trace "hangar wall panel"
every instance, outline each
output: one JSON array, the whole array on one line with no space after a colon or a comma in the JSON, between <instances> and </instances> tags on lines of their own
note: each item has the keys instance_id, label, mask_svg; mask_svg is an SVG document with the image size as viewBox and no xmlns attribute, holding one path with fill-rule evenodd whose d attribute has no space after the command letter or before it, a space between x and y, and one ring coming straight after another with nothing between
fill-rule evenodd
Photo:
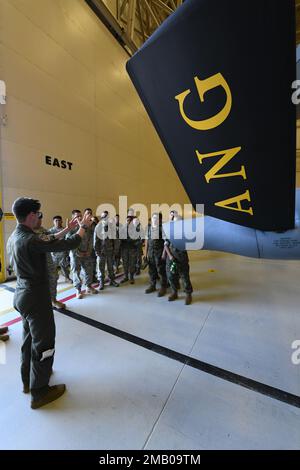
<instances>
[{"instance_id":1,"label":"hangar wall panel","mask_svg":"<svg viewBox=\"0 0 300 470\"><path fill-rule=\"evenodd\" d=\"M119 195L127 195L129 205L138 202L146 204L161 202L171 203L176 202L187 203L188 199L125 70L128 55L82 0L0 0L0 79L5 80L7 88L7 103L3 111L7 114L7 125L1 127L1 166L3 186L3 211L10 212L13 199L22 195L35 197L41 200L45 215L44 226L51 226L51 217L57 213L67 217L72 209L90 206L94 209L102 202L117 203ZM72 163L71 170L45 164L45 155ZM6 240L14 225L13 222L5 221Z\"/></svg>"}]
</instances>

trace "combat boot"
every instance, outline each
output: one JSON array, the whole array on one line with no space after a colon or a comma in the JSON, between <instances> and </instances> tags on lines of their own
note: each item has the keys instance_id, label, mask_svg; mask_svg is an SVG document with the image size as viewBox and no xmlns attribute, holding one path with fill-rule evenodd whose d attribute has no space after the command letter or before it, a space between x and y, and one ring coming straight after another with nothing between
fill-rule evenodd
<instances>
[{"instance_id":1,"label":"combat boot","mask_svg":"<svg viewBox=\"0 0 300 470\"><path fill-rule=\"evenodd\" d=\"M65 384L58 384L60 385L49 386L49 388L47 392L40 398L38 398L32 399L31 403L31 407L32 409L36 409L46 405L54 401L64 394L66 388Z\"/></svg>"},{"instance_id":2,"label":"combat boot","mask_svg":"<svg viewBox=\"0 0 300 470\"><path fill-rule=\"evenodd\" d=\"M161 287L158 293L158 297L163 297L166 293L167 290L166 287Z\"/></svg>"},{"instance_id":3,"label":"combat boot","mask_svg":"<svg viewBox=\"0 0 300 470\"><path fill-rule=\"evenodd\" d=\"M0 341L1 341L5 342L9 340L9 335L0 335Z\"/></svg>"},{"instance_id":4,"label":"combat boot","mask_svg":"<svg viewBox=\"0 0 300 470\"><path fill-rule=\"evenodd\" d=\"M76 295L76 296L78 299L82 299L83 298L83 294L82 294L81 290L77 290Z\"/></svg>"},{"instance_id":5,"label":"combat boot","mask_svg":"<svg viewBox=\"0 0 300 470\"><path fill-rule=\"evenodd\" d=\"M52 301L52 306L57 308L64 309L66 308L66 305L63 303L55 299L55 300Z\"/></svg>"},{"instance_id":6,"label":"combat boot","mask_svg":"<svg viewBox=\"0 0 300 470\"><path fill-rule=\"evenodd\" d=\"M185 305L190 305L192 302L192 297L191 293L187 293L185 299Z\"/></svg>"},{"instance_id":7,"label":"combat boot","mask_svg":"<svg viewBox=\"0 0 300 470\"><path fill-rule=\"evenodd\" d=\"M150 285L145 291L146 294L152 293L156 291L156 286L154 285Z\"/></svg>"},{"instance_id":8,"label":"combat boot","mask_svg":"<svg viewBox=\"0 0 300 470\"><path fill-rule=\"evenodd\" d=\"M102 280L99 281L98 291L104 290L104 285Z\"/></svg>"},{"instance_id":9,"label":"combat boot","mask_svg":"<svg viewBox=\"0 0 300 470\"><path fill-rule=\"evenodd\" d=\"M90 286L88 286L86 291L88 295L89 294L97 294L98 292L94 287Z\"/></svg>"},{"instance_id":10,"label":"combat boot","mask_svg":"<svg viewBox=\"0 0 300 470\"><path fill-rule=\"evenodd\" d=\"M117 281L111 280L109 285L111 286L118 287L119 287L119 283L115 282Z\"/></svg>"},{"instance_id":11,"label":"combat boot","mask_svg":"<svg viewBox=\"0 0 300 470\"><path fill-rule=\"evenodd\" d=\"M172 291L171 295L168 297L168 301L173 301L179 298L178 297L177 291Z\"/></svg>"}]
</instances>

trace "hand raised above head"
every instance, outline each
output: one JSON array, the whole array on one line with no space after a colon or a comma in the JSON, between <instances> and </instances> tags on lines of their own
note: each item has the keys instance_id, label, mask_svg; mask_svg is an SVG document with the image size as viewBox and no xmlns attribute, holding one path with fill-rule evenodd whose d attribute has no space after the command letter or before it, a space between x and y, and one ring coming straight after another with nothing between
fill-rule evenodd
<instances>
[{"instance_id":1,"label":"hand raised above head","mask_svg":"<svg viewBox=\"0 0 300 470\"><path fill-rule=\"evenodd\" d=\"M92 217L90 214L86 213L83 217L80 223L81 226L84 225L88 226L89 228L93 222Z\"/></svg>"},{"instance_id":2,"label":"hand raised above head","mask_svg":"<svg viewBox=\"0 0 300 470\"><path fill-rule=\"evenodd\" d=\"M71 220L67 219L66 220L66 227L70 230L71 230L76 227L77 227L79 223L78 224L78 219L77 217L73 217Z\"/></svg>"}]
</instances>

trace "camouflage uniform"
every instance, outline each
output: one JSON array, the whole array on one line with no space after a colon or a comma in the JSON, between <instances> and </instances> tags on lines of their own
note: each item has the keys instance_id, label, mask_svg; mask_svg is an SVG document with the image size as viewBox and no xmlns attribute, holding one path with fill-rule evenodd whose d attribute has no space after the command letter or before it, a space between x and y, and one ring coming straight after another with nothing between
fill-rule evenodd
<instances>
[{"instance_id":1,"label":"camouflage uniform","mask_svg":"<svg viewBox=\"0 0 300 470\"><path fill-rule=\"evenodd\" d=\"M121 245L120 234L120 230L122 230L122 226L120 223L115 225L116 231L116 237L114 240L114 266L117 271L118 269L120 264L121 254Z\"/></svg>"},{"instance_id":2,"label":"camouflage uniform","mask_svg":"<svg viewBox=\"0 0 300 470\"><path fill-rule=\"evenodd\" d=\"M92 253L93 259L93 264L94 268L93 273L93 282L97 283L97 257L94 249ZM93 222L91 226L94 233L94 231L97 225L97 223Z\"/></svg>"},{"instance_id":3,"label":"camouflage uniform","mask_svg":"<svg viewBox=\"0 0 300 470\"><path fill-rule=\"evenodd\" d=\"M95 230L94 235L94 249L97 256L97 276L99 283L103 285L105 280L105 267L107 263L108 274L110 281L114 281L115 277L113 268L114 248L114 242L112 228L112 224L105 220L101 220L98 224Z\"/></svg>"},{"instance_id":4,"label":"camouflage uniform","mask_svg":"<svg viewBox=\"0 0 300 470\"><path fill-rule=\"evenodd\" d=\"M125 276L125 280L130 274L130 279L133 279L136 269L137 247L137 240L130 237L129 231L129 227L127 225L123 225L121 232L121 254L123 263L123 267Z\"/></svg>"},{"instance_id":5,"label":"camouflage uniform","mask_svg":"<svg viewBox=\"0 0 300 470\"><path fill-rule=\"evenodd\" d=\"M148 248L147 255L149 263L149 272L150 282L151 286L156 287L156 282L160 277L161 287L163 288L167 288L166 265L166 261L162 257L163 252L164 248L164 242L165 238L162 227L158 226L154 228L152 225L148 225Z\"/></svg>"},{"instance_id":6,"label":"camouflage uniform","mask_svg":"<svg viewBox=\"0 0 300 470\"><path fill-rule=\"evenodd\" d=\"M170 269L172 261L167 254L166 268L167 272L167 278L171 288L172 288L173 292L177 292L179 284L179 279L181 278L184 285L184 289L185 293L190 294L193 292L192 284L191 283L189 273L189 260L187 251L183 251L176 248L167 240L166 243L172 256L173 256L176 264L176 271L174 272Z\"/></svg>"},{"instance_id":7,"label":"camouflage uniform","mask_svg":"<svg viewBox=\"0 0 300 470\"><path fill-rule=\"evenodd\" d=\"M69 267L70 263L69 256L69 252L61 252L55 253L56 252L52 253L51 254L53 262L57 269L60 268L64 277L69 280ZM54 234L55 234L59 232L64 229L53 227L47 231L49 232L47 233Z\"/></svg>"},{"instance_id":8,"label":"camouflage uniform","mask_svg":"<svg viewBox=\"0 0 300 470\"><path fill-rule=\"evenodd\" d=\"M73 284L76 290L80 291L82 286L82 282L80 276L81 268L84 275L84 282L87 287L90 287L93 282L93 275L94 271L95 259L93 252L93 239L94 231L93 227L89 227L86 231L84 235L78 248L70 251L70 257L71 271L73 280ZM77 228L69 232L66 238L71 237L77 230ZM89 254L85 255L86 251Z\"/></svg>"},{"instance_id":9,"label":"camouflage uniform","mask_svg":"<svg viewBox=\"0 0 300 470\"><path fill-rule=\"evenodd\" d=\"M50 252L46 253L47 266L49 281L49 285L50 291L51 301L55 301L57 296L57 286L58 278L59 278L57 266L53 260ZM45 229L42 225L39 229L35 230L35 231L40 237L43 241L50 241L52 238L50 232Z\"/></svg>"},{"instance_id":10,"label":"camouflage uniform","mask_svg":"<svg viewBox=\"0 0 300 470\"><path fill-rule=\"evenodd\" d=\"M139 236L137 240L136 247L137 252L136 271L138 273L140 273L142 265L143 251L143 249L145 234L144 230L140 223L139 223L136 228L136 230L139 234Z\"/></svg>"}]
</instances>

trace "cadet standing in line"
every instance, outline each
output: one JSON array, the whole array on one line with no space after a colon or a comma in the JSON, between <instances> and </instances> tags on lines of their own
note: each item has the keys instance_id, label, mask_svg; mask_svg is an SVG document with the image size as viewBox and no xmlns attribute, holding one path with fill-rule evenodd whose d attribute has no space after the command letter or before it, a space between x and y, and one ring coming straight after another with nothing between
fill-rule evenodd
<instances>
[{"instance_id":1,"label":"cadet standing in line","mask_svg":"<svg viewBox=\"0 0 300 470\"><path fill-rule=\"evenodd\" d=\"M166 264L165 259L162 258L164 247L164 235L162 225L162 219L161 214L153 213L151 220L151 224L148 227L148 232L146 240L146 254L148 261L149 265L149 271L150 285L145 291L146 294L148 294L156 291L156 282L159 277L161 285L158 293L158 297L164 296L167 290Z\"/></svg>"},{"instance_id":2,"label":"cadet standing in line","mask_svg":"<svg viewBox=\"0 0 300 470\"><path fill-rule=\"evenodd\" d=\"M135 230L132 224L133 216L127 216L126 223L122 228L120 232L121 236L121 253L123 264L124 273L124 277L120 283L126 283L130 278L130 284L134 284L134 276L136 268L136 255L137 251L136 244L137 240L134 236Z\"/></svg>"},{"instance_id":3,"label":"cadet standing in line","mask_svg":"<svg viewBox=\"0 0 300 470\"><path fill-rule=\"evenodd\" d=\"M93 278L93 282L96 283L97 283L98 279L97 278L97 257L94 249L93 252L94 263ZM98 217L94 216L92 216L92 223L91 227L94 233L96 227L99 222L99 221Z\"/></svg>"},{"instance_id":4,"label":"cadet standing in line","mask_svg":"<svg viewBox=\"0 0 300 470\"><path fill-rule=\"evenodd\" d=\"M98 222L98 218L93 216L93 213L91 208L86 208L84 211L84 215L86 214L90 215L92 222L90 229L92 233L92 241L94 238L94 231L96 226L99 221ZM93 247L92 251L93 269L93 282L97 283L97 270L96 255Z\"/></svg>"},{"instance_id":5,"label":"cadet standing in line","mask_svg":"<svg viewBox=\"0 0 300 470\"><path fill-rule=\"evenodd\" d=\"M76 248L80 243L91 221L87 216L80 222L80 226L76 233L67 240L56 240L55 235L51 235L51 240L43 241L34 231L39 226L40 208L40 202L34 199L21 197L14 202L12 210L18 222L17 226L10 238L11 253L13 264L17 277L17 283L14 298L14 308L21 314L23 322L23 344L21 350L21 373L23 384L23 390L26 394L31 389L31 408L36 409L59 398L65 391L65 384L49 386L49 381L52 370L55 349L55 326L49 288L46 253L65 251ZM68 230L72 229L78 224L74 218L68 225Z\"/></svg>"},{"instance_id":6,"label":"cadet standing in line","mask_svg":"<svg viewBox=\"0 0 300 470\"><path fill-rule=\"evenodd\" d=\"M184 286L184 290L186 294L185 301L185 305L190 305L192 301L192 296L193 288L190 280L189 271L189 261L188 254L186 250L180 250L174 247L170 241L166 239L165 244L163 258L165 254L167 255L166 264L167 278L171 288L172 292L168 298L169 301L175 301L178 297L178 293L179 279L181 278L183 282ZM180 220L180 216L170 213L170 220L173 221Z\"/></svg>"},{"instance_id":7,"label":"cadet standing in line","mask_svg":"<svg viewBox=\"0 0 300 470\"><path fill-rule=\"evenodd\" d=\"M82 283L80 276L81 268L84 274L84 280L86 287L86 292L89 294L97 294L97 290L92 287L95 261L93 247L93 228L89 225L79 245L80 246L70 251L71 270L73 278L73 284L76 290L76 295L78 299L82 299L83 295L81 291ZM76 217L80 223L82 219L81 210L75 209L72 212L72 217ZM89 210L85 211L84 218L91 217ZM73 235L74 230L67 235L67 238Z\"/></svg>"},{"instance_id":8,"label":"cadet standing in line","mask_svg":"<svg viewBox=\"0 0 300 470\"><path fill-rule=\"evenodd\" d=\"M59 252L57 253L51 253L52 258L53 262L56 267L56 270L60 268L62 273L65 278L65 282L72 282L70 278L69 271L70 260L69 259L69 253L67 252ZM62 221L62 217L59 215L57 215L53 217L53 227L48 230L48 233L53 234L59 233L62 229L63 231Z\"/></svg>"},{"instance_id":9,"label":"cadet standing in line","mask_svg":"<svg viewBox=\"0 0 300 470\"><path fill-rule=\"evenodd\" d=\"M115 280L115 276L113 267L114 247L114 236L115 236L113 224L109 221L108 217L109 215L107 211L103 211L101 215L100 220L95 229L94 234L94 249L97 256L97 273L99 284L98 290L103 290L105 281L105 266L107 265L110 286L119 287L119 284Z\"/></svg>"},{"instance_id":10,"label":"cadet standing in line","mask_svg":"<svg viewBox=\"0 0 300 470\"><path fill-rule=\"evenodd\" d=\"M135 228L137 234L136 245L136 269L135 273L136 275L140 275L141 271L143 254L143 246L145 237L145 233L139 219L135 216L133 219L133 224Z\"/></svg>"},{"instance_id":11,"label":"cadet standing in line","mask_svg":"<svg viewBox=\"0 0 300 470\"><path fill-rule=\"evenodd\" d=\"M116 214L115 219L114 217L115 229L116 234L114 241L114 264L115 274L118 274L119 270L120 263L121 257L121 248L120 231L122 227L119 220L119 214Z\"/></svg>"}]
</instances>

